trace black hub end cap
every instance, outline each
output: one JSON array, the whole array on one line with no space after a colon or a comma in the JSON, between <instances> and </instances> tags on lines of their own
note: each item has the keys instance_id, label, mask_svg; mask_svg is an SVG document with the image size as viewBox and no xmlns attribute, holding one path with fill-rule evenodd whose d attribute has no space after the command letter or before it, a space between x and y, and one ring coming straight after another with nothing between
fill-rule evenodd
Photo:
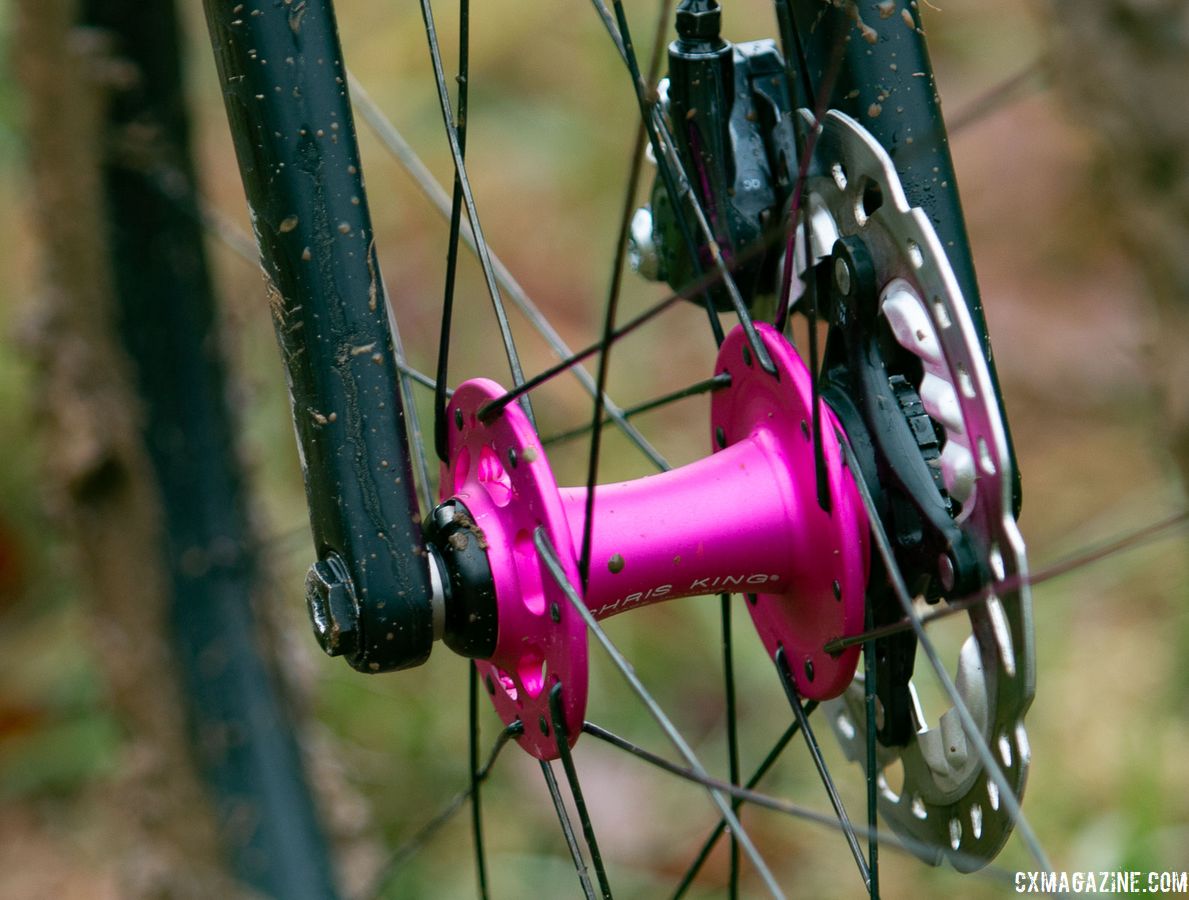
<instances>
[{"instance_id":1,"label":"black hub end cap","mask_svg":"<svg viewBox=\"0 0 1189 900\"><path fill-rule=\"evenodd\" d=\"M494 653L498 632L498 617L494 583L486 551L487 543L482 531L476 525L468 509L458 499L451 499L438 506L426 520L424 528L425 541L432 546L431 554L441 571L445 600L443 642L456 653L470 658L487 659Z\"/></svg>"}]
</instances>

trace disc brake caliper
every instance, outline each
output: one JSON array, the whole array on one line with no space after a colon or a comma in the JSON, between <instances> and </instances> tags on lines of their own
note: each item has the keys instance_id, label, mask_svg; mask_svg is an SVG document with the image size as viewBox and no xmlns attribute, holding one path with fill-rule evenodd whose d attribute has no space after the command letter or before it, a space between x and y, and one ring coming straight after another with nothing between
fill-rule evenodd
<instances>
[{"instance_id":1,"label":"disc brake caliper","mask_svg":"<svg viewBox=\"0 0 1189 900\"><path fill-rule=\"evenodd\" d=\"M720 253L748 306L759 295L772 293L778 252L769 252L777 243L766 239L787 205L795 174L796 144L792 101L783 58L772 39L732 44L718 37L718 6L710 3L705 10L678 10L678 38L669 48L669 75L659 85L660 103L672 142L662 150L675 156L667 165L678 185L684 207L680 215L675 209L664 178L655 179L650 205L639 209L633 219L630 238L631 263L638 273L681 290L712 267L714 253ZM695 230L690 195L696 195L714 240L713 247ZM731 308L726 290L719 284L710 289L711 298L718 309ZM696 260L685 238L681 218L697 244Z\"/></svg>"}]
</instances>

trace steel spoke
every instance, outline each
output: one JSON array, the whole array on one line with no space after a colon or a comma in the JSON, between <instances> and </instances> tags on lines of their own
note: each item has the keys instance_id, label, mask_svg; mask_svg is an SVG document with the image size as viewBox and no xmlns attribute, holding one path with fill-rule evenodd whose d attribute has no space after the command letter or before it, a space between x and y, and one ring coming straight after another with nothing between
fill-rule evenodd
<instances>
[{"instance_id":1,"label":"steel spoke","mask_svg":"<svg viewBox=\"0 0 1189 900\"><path fill-rule=\"evenodd\" d=\"M666 153L658 138L663 128L654 99L653 79L659 71L659 56L655 42L654 49L652 78L646 83L641 76L621 2L615 0L615 19L602 0L591 0L627 68L632 79L642 125L646 130L666 192L673 206L683 241L693 263L695 277L704 273L695 240L679 198L685 196L696 202L679 159ZM708 290L699 292L717 345L721 345L725 336Z\"/></svg>"},{"instance_id":2,"label":"steel spoke","mask_svg":"<svg viewBox=\"0 0 1189 900\"><path fill-rule=\"evenodd\" d=\"M686 398L729 387L731 382L729 373L724 372L689 386L643 403L624 408L622 411L625 418L629 419L643 413L655 410ZM542 444L546 446L564 442L584 435L590 431L592 425L587 424L543 439ZM604 425L611 421L610 416L604 418Z\"/></svg>"},{"instance_id":3,"label":"steel spoke","mask_svg":"<svg viewBox=\"0 0 1189 900\"><path fill-rule=\"evenodd\" d=\"M453 796L444 808L417 831L391 855L370 888L360 894L358 900L374 900L380 896L401 865L415 854L443 827L459 812L471 794L471 786ZM523 733L523 724L517 720L503 729L497 738L483 767L479 770L478 777L479 782L486 780L504 748L510 740Z\"/></svg>"},{"instance_id":4,"label":"steel spoke","mask_svg":"<svg viewBox=\"0 0 1189 900\"><path fill-rule=\"evenodd\" d=\"M797 220L803 208L809 168L817 142L822 130L821 124L826 114L833 91L841 70L844 53L844 42L839 42L834 48L828 70L816 94L808 94L815 99L813 127L808 132L798 165L798 171L790 204L788 233L783 270L777 307L773 322L778 331L784 331L790 309L791 288L795 265L795 245L797 230ZM806 214L803 235L807 274L813 260L811 243L812 217ZM795 23L789 11L789 26L793 33L801 65L804 61ZM804 72L806 90L811 87L809 75ZM808 273L805 284L808 289Z\"/></svg>"},{"instance_id":5,"label":"steel spoke","mask_svg":"<svg viewBox=\"0 0 1189 900\"><path fill-rule=\"evenodd\" d=\"M491 401L480 410L480 419L486 422L491 420L500 410L526 392L533 390L603 349L604 343L600 340L569 356L496 399ZM718 272L709 272L670 295L664 298L612 332L609 343L614 343L631 333L680 301L690 299L719 280ZM795 226L789 225L784 228L769 233L732 259L731 268L737 268L743 266L778 243L785 241L795 230Z\"/></svg>"},{"instance_id":6,"label":"steel spoke","mask_svg":"<svg viewBox=\"0 0 1189 900\"><path fill-rule=\"evenodd\" d=\"M947 132L951 137L966 128L970 127L1041 87L1045 86L1046 79L1051 75L1050 60L1046 57L1040 57L968 103L954 115L946 117Z\"/></svg>"},{"instance_id":7,"label":"steel spoke","mask_svg":"<svg viewBox=\"0 0 1189 900\"><path fill-rule=\"evenodd\" d=\"M588 722L583 727L584 732L640 759L646 763L682 779L730 796L739 803L746 803L797 819L822 826L832 831L838 831L841 827L836 816L817 812L790 802L718 779L678 765L595 724ZM879 839L882 846L908 855L923 856L933 853L936 846L911 838L895 836L881 833ZM981 875L1004 885L1013 885L1014 872L994 866L987 866L981 869ZM851 824L859 837L869 837L868 828ZM974 862L983 860L958 852L952 858ZM805 708L808 714L810 704L806 703Z\"/></svg>"},{"instance_id":8,"label":"steel spoke","mask_svg":"<svg viewBox=\"0 0 1189 900\"><path fill-rule=\"evenodd\" d=\"M417 477L421 488L422 498L427 513L434 508L431 476L420 419L412 388L413 382L423 379L432 385L432 380L408 366L399 329L395 318L386 283L382 277L381 284L397 366L402 398L408 422L409 437L413 450Z\"/></svg>"},{"instance_id":9,"label":"steel spoke","mask_svg":"<svg viewBox=\"0 0 1189 900\"><path fill-rule=\"evenodd\" d=\"M478 671L473 661L468 665L469 723L469 750L471 818L473 844L480 897L487 900L488 894L486 863L483 840L478 751L479 729L478 721L479 683Z\"/></svg>"},{"instance_id":10,"label":"steel spoke","mask_svg":"<svg viewBox=\"0 0 1189 900\"><path fill-rule=\"evenodd\" d=\"M534 543L551 576L562 590L628 683L656 722L675 746L690 768L699 778L707 780L708 791L712 801L738 837L741 845L753 863L769 891L775 897L784 897L769 869L723 796L723 791L709 785L710 779L690 747L639 679L634 670L599 625L566 576L557 557L556 552L543 529L538 527L534 534Z\"/></svg>"},{"instance_id":11,"label":"steel spoke","mask_svg":"<svg viewBox=\"0 0 1189 900\"><path fill-rule=\"evenodd\" d=\"M870 832L868 840L868 865L870 874L869 893L870 900L879 900L879 863L877 765L877 723L876 710L877 688L877 667L874 641L866 641L863 646L865 718L866 724L866 748L867 825ZM874 612L871 604L866 604L865 622L868 628L872 625Z\"/></svg>"},{"instance_id":12,"label":"steel spoke","mask_svg":"<svg viewBox=\"0 0 1189 900\"><path fill-rule=\"evenodd\" d=\"M573 828L550 763L544 760L539 760L540 766L554 806L585 897L589 900L596 900L585 862L574 833Z\"/></svg>"},{"instance_id":13,"label":"steel spoke","mask_svg":"<svg viewBox=\"0 0 1189 900\"><path fill-rule=\"evenodd\" d=\"M603 348L597 369L590 446L587 463L585 514L579 558L579 573L584 593L588 584L590 556L592 549L594 509L602 435L603 403L609 369L611 349L610 337L614 329L620 294L628 237L643 160L643 135L638 133L633 142L629 176L622 208L603 323L601 344ZM626 48L630 54L630 38L625 35Z\"/></svg>"},{"instance_id":14,"label":"steel spoke","mask_svg":"<svg viewBox=\"0 0 1189 900\"><path fill-rule=\"evenodd\" d=\"M361 116L438 212L447 219L451 213L451 200L415 152L354 76L349 74L348 78L353 98ZM529 323L541 336L559 358L566 359L572 356L571 350L495 252L488 248L488 253L498 283ZM634 445L658 468L668 468L665 460L636 428L627 423L619 407L608 396L604 402L608 416ZM574 364L571 371L583 388L593 396L595 389L594 379L583 367ZM473 253L478 254L478 247L468 221L462 221L461 239Z\"/></svg>"},{"instance_id":15,"label":"steel spoke","mask_svg":"<svg viewBox=\"0 0 1189 900\"><path fill-rule=\"evenodd\" d=\"M997 582L994 587L1001 591L1012 591L1024 586L1035 586L1125 551L1131 550L1157 539L1170 536L1189 523L1189 510L1183 510L1160 521L1106 542L1094 548L1071 555L1054 563L1035 569L1026 577L1014 575ZM824 650L832 655L856 645L914 629L913 618L906 617L900 621L868 630L858 635L835 639L824 645ZM946 606L915 618L924 626L969 610L987 602L994 592L991 588L984 588L977 592L959 599L948 600Z\"/></svg>"},{"instance_id":16,"label":"steel spoke","mask_svg":"<svg viewBox=\"0 0 1189 900\"><path fill-rule=\"evenodd\" d=\"M558 683L551 689L549 701L550 716L561 759L583 832L604 900L611 900L612 896L601 854L585 802L569 745L564 715L561 704L562 685Z\"/></svg>"},{"instance_id":17,"label":"steel spoke","mask_svg":"<svg viewBox=\"0 0 1189 900\"><path fill-rule=\"evenodd\" d=\"M679 900L688 889L726 829L726 822L721 818L703 844L699 852L688 868L674 895L673 900ZM795 719L776 742L745 784L743 789L750 790L754 789L775 763L785 748L799 730L799 724ZM810 701L805 707L807 716L818 706L817 701ZM742 803L740 798L732 798L732 808L737 810Z\"/></svg>"},{"instance_id":18,"label":"steel spoke","mask_svg":"<svg viewBox=\"0 0 1189 900\"><path fill-rule=\"evenodd\" d=\"M722 641L724 678L724 690L727 721L727 747L729 780L734 785L739 785L739 758L736 699L732 639L732 612L730 602L730 594L725 593L720 596L720 610ZM733 900L738 897L739 867L739 848L737 839L732 832L730 843L729 897ZM733 810L738 808L733 804Z\"/></svg>"},{"instance_id":19,"label":"steel spoke","mask_svg":"<svg viewBox=\"0 0 1189 900\"><path fill-rule=\"evenodd\" d=\"M688 202L699 230L707 245L714 267L745 332L753 354L765 371L775 372L770 358L755 330L751 315L740 293L707 219L701 202L693 188L674 149L676 145L657 106L646 94L648 87L641 78L632 48L630 33L621 0L613 0L618 34L611 33L631 73L641 112L665 187L695 267L695 272L701 273L700 255L685 220L682 198ZM721 344L723 338L720 324L707 295L706 301L717 343ZM612 24L608 16L601 12L601 17L609 29ZM597 6L602 5L602 0L594 0Z\"/></svg>"},{"instance_id":20,"label":"steel spoke","mask_svg":"<svg viewBox=\"0 0 1189 900\"><path fill-rule=\"evenodd\" d=\"M875 542L895 593L938 679L957 712L966 735L970 738L989 777L1000 791L1002 803L1033 858L1041 869L1052 872L1052 867L1031 826L1022 813L1019 801L995 759L984 737L946 669L913 606L913 600L895 558L889 538L879 517L879 513L853 453L842 434L836 432L847 463L866 510Z\"/></svg>"},{"instance_id":21,"label":"steel spoke","mask_svg":"<svg viewBox=\"0 0 1189 900\"><path fill-rule=\"evenodd\" d=\"M817 771L846 838L850 850L854 858L865 887L869 889L871 883L870 874L854 828L820 751L820 747L812 730L788 665L783 646L776 653L775 660L777 671Z\"/></svg>"},{"instance_id":22,"label":"steel spoke","mask_svg":"<svg viewBox=\"0 0 1189 900\"><path fill-rule=\"evenodd\" d=\"M450 100L433 18L430 0L421 0L421 8L435 76L440 107L453 159L457 183L461 192L475 241L477 251L505 350L514 384L523 384L523 373L498 284L494 272L467 175L458 133L451 114ZM534 421L530 400L526 395L519 400L530 422Z\"/></svg>"},{"instance_id":23,"label":"steel spoke","mask_svg":"<svg viewBox=\"0 0 1189 900\"><path fill-rule=\"evenodd\" d=\"M448 383L448 364L453 313L454 291L457 271L458 249L463 198L462 181L466 150L467 105L469 93L469 0L459 0L460 11L457 110L454 126L457 135L458 155L452 194L443 305L441 314L434 408L434 437L436 455L444 462L448 461L448 441L445 388Z\"/></svg>"}]
</instances>

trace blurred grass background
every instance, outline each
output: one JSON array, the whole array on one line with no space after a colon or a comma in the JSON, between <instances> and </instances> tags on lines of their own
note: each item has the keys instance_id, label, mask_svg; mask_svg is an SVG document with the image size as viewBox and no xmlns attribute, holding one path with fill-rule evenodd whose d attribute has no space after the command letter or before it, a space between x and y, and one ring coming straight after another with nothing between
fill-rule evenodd
<instances>
[{"instance_id":1,"label":"blurred grass background","mask_svg":"<svg viewBox=\"0 0 1189 900\"><path fill-rule=\"evenodd\" d=\"M1160 409L1152 385L1153 311L1136 266L1114 241L1096 198L1104 178L1082 119L1054 90L1036 89L955 134L953 148L1025 486L1023 525L1034 570L1185 507L1185 497L1159 436ZM82 592L39 493L36 392L21 336L37 309L38 285L20 136L21 101L11 80L1 80L0 99L0 470L0 897L117 895L108 842L110 776L126 761L93 659ZM1189 869L1189 662L1189 576L1184 533L1077 571L1034 591L1040 686L1028 721L1034 763L1024 809L1058 869ZM490 243L574 347L598 331L635 118L630 85L592 11L581 5L488 3L473 10L469 168ZM320 656L307 636L299 590L310 552L292 432L259 271L212 239L243 444L280 591L272 602L292 627L286 658L310 697L318 764L335 766L353 788L328 801L327 815L345 841L346 881L355 890L371 882L393 850L465 784L465 665L441 651L418 671L368 679ZM703 794L586 741L575 751L614 884L623 896L663 897L715 819ZM645 609L608 628L709 766L725 768L716 602L694 600ZM411 363L432 372L446 227L361 124L369 192L382 264ZM345 0L339 4L344 46L353 69L444 184L450 175L417 5ZM939 84L951 115L1006 77L1045 57L1059 36L1036 5L1021 0L992 4L952 1L926 13ZM498 896L571 896L576 886L536 765L510 747L484 797L492 884ZM676 309L615 348L611 394L625 406L709 375L714 349L700 310ZM753 810L744 820L791 895L857 896L850 855L836 834ZM246 229L244 206L199 10L192 9L188 69L203 190L213 205ZM740 610L736 639L745 771L785 727L789 713L767 661ZM388 896L473 896L468 823L461 815L392 878ZM483 375L507 381L477 267L466 262L451 379ZM884 854L885 896L1001 896L1011 888ZM664 741L595 649L589 717L658 750ZM698 458L707 444L707 403L694 399L641 419L642 427L675 464ZM797 744L765 785L773 792L822 811L829 809L803 747ZM544 434L579 424L590 413L586 395L560 379L535 395ZM766 2L728 4L728 37L744 39L774 34ZM647 462L611 434L601 465L604 481L646 474ZM862 809L862 777L837 754L822 722L823 741L853 813ZM551 455L563 483L580 480L582 448L579 441ZM628 276L621 317L643 308L662 291ZM544 345L517 320L528 372L551 360ZM710 860L701 896L721 896L728 863L721 850ZM651 4L631 8L639 46L647 46L655 13ZM1007 870L1034 868L1015 840L998 862ZM437 11L449 70L454 21L445 8ZM0 5L0 36L11 36L8 8ZM494 738L496 718L487 712L484 733Z\"/></svg>"}]
</instances>

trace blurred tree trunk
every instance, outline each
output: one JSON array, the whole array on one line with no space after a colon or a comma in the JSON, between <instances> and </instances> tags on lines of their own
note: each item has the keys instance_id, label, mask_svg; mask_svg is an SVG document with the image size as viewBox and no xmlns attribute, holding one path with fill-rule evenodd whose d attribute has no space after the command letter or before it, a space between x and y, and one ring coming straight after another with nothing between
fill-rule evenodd
<instances>
[{"instance_id":1,"label":"blurred tree trunk","mask_svg":"<svg viewBox=\"0 0 1189 900\"><path fill-rule=\"evenodd\" d=\"M252 597L266 583L246 515L212 291L203 250L181 77L181 49L174 0L20 0L16 48L27 100L27 131L37 225L46 263L37 347L48 486L61 522L75 549L113 710L127 736L125 765L113 798L123 828L117 850L124 897L226 897L257 891L285 899L334 897L331 867L281 686L257 622Z\"/></svg>"},{"instance_id":2,"label":"blurred tree trunk","mask_svg":"<svg viewBox=\"0 0 1189 900\"><path fill-rule=\"evenodd\" d=\"M130 897L207 897L235 895L219 854L215 819L190 758L178 675L166 639L168 579L162 546L162 509L141 435L142 414L128 364L116 338L101 175L102 131L108 92L127 72L107 63L92 34L74 28L76 4L59 0L21 0L14 48L27 99L27 137L39 243L44 253L38 324L39 399L48 493L56 516L75 548L80 579L88 588L96 647L113 709L127 737L123 767L112 792L118 816L114 839L120 888Z\"/></svg>"},{"instance_id":3,"label":"blurred tree trunk","mask_svg":"<svg viewBox=\"0 0 1189 900\"><path fill-rule=\"evenodd\" d=\"M1155 381L1163 395L1166 438L1185 485L1189 488L1189 4L1182 0L1050 0L1059 83L1072 118L1090 128L1097 138L1097 175L1094 186L1105 225L1113 229L1123 247L1139 263L1159 321L1154 360Z\"/></svg>"}]
</instances>

